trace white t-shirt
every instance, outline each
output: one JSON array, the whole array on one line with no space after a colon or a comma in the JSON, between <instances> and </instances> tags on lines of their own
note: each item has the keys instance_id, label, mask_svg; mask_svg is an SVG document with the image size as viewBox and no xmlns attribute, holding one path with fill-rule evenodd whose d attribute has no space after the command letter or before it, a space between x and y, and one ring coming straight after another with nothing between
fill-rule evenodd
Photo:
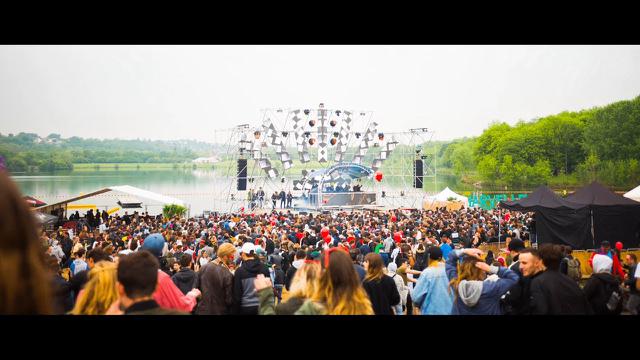
<instances>
[{"instance_id":1,"label":"white t-shirt","mask_svg":"<svg viewBox=\"0 0 640 360\"><path fill-rule=\"evenodd\" d=\"M634 278L639 279L640 279L640 266L637 266L636 269L634 276Z\"/></svg>"}]
</instances>

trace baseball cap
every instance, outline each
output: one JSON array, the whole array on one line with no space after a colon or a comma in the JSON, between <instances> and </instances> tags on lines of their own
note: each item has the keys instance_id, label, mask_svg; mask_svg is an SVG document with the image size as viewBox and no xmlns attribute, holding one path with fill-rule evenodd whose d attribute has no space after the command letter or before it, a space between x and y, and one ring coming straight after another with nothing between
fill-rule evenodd
<instances>
[{"instance_id":1,"label":"baseball cap","mask_svg":"<svg viewBox=\"0 0 640 360\"><path fill-rule=\"evenodd\" d=\"M250 242L245 242L242 247L241 252L247 254L251 254L251 252L255 252L256 248L254 244Z\"/></svg>"},{"instance_id":2,"label":"baseball cap","mask_svg":"<svg viewBox=\"0 0 640 360\"><path fill-rule=\"evenodd\" d=\"M157 257L161 257L165 242L165 240L162 234L157 233L149 235L145 238L141 250L146 250L150 252Z\"/></svg>"},{"instance_id":3,"label":"baseball cap","mask_svg":"<svg viewBox=\"0 0 640 360\"><path fill-rule=\"evenodd\" d=\"M511 240L508 246L509 251L519 251L523 249L525 249L525 245L523 241L519 239L515 239Z\"/></svg>"}]
</instances>

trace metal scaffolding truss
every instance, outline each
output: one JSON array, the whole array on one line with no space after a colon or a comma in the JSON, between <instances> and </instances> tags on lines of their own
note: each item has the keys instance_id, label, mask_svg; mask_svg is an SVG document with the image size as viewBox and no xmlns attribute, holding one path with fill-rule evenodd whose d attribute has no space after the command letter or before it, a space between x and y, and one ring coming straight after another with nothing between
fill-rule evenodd
<instances>
[{"instance_id":1,"label":"metal scaffolding truss","mask_svg":"<svg viewBox=\"0 0 640 360\"><path fill-rule=\"evenodd\" d=\"M261 109L261 124L242 124L232 128L216 130L215 138L224 138L224 153L220 155L226 162L221 171L227 182L221 202L212 205L216 211L237 211L248 204L246 191L237 191L237 159L247 159L247 188L256 190L262 187L269 202L273 191L301 191L296 186L303 178L303 171L319 170L340 163L350 162L364 165L383 172L384 180L379 183L371 179L368 185L378 193L379 205L386 207L420 207L425 194L424 190L414 188L413 183L416 159L423 162L424 183L437 182L437 167L435 154L430 151L434 133L425 128L413 129L402 132L385 132L373 119L373 111L363 111L325 108L322 103L318 108Z\"/></svg>"}]
</instances>

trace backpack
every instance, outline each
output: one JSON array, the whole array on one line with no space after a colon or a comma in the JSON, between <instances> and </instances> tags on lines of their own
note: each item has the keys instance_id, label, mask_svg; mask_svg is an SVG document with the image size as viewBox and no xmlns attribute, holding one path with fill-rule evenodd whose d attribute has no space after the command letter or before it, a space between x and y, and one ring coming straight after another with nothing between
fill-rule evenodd
<instances>
[{"instance_id":1,"label":"backpack","mask_svg":"<svg viewBox=\"0 0 640 360\"><path fill-rule=\"evenodd\" d=\"M582 278L580 263L577 259L573 258L574 259L567 259L567 275L572 279L577 282L579 282Z\"/></svg>"},{"instance_id":2,"label":"backpack","mask_svg":"<svg viewBox=\"0 0 640 360\"><path fill-rule=\"evenodd\" d=\"M619 289L617 289L612 291L608 301L607 301L606 305L607 309L614 314L620 305L622 299L620 294L619 293Z\"/></svg>"},{"instance_id":3,"label":"backpack","mask_svg":"<svg viewBox=\"0 0 640 360\"><path fill-rule=\"evenodd\" d=\"M604 283L605 287L605 293L610 294L606 304L606 307L609 312L613 314L616 314L620 312L622 303L622 293L619 285L615 285L608 283Z\"/></svg>"}]
</instances>

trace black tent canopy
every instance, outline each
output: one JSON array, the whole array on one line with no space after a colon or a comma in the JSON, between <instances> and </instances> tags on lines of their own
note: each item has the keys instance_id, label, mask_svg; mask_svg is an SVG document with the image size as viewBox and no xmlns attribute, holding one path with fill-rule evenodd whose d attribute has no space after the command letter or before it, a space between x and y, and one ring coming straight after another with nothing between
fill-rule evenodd
<instances>
[{"instance_id":1,"label":"black tent canopy","mask_svg":"<svg viewBox=\"0 0 640 360\"><path fill-rule=\"evenodd\" d=\"M587 206L589 208L593 226L593 237L592 246L599 247L602 241L606 240L612 243L619 241L623 243L625 248L637 248L640 244L640 202L632 200L614 193L599 183L593 182L567 197L567 200Z\"/></svg>"},{"instance_id":2,"label":"black tent canopy","mask_svg":"<svg viewBox=\"0 0 640 360\"><path fill-rule=\"evenodd\" d=\"M535 212L536 230L536 242L543 243L565 244L577 249L585 249L592 245L590 230L591 225L588 206L563 199L546 186L540 186L533 191L528 197L514 201L499 202L499 206L506 209L517 211Z\"/></svg>"}]
</instances>

